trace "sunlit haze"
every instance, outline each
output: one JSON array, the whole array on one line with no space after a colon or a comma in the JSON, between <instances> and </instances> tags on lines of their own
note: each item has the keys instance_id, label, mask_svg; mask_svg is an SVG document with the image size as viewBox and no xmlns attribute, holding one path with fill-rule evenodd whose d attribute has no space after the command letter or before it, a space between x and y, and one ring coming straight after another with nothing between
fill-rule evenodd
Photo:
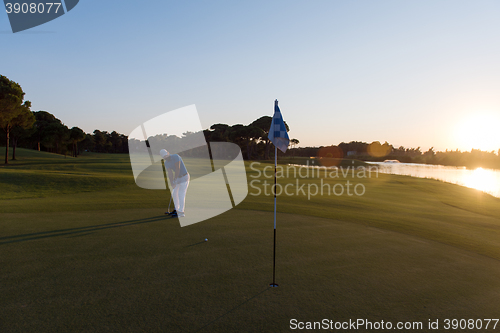
<instances>
[{"instance_id":1,"label":"sunlit haze","mask_svg":"<svg viewBox=\"0 0 500 333\"><path fill-rule=\"evenodd\" d=\"M499 129L500 121L500 112L478 112L466 116L459 120L455 130L456 140L459 145L467 150L474 149L480 149L486 151L497 151L500 146L500 133Z\"/></svg>"}]
</instances>

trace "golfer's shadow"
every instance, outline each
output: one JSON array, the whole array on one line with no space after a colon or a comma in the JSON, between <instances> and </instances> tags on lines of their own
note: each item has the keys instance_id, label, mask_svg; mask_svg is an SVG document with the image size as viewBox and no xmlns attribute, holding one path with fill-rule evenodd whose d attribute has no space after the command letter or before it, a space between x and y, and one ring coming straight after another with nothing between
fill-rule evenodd
<instances>
[{"instance_id":1,"label":"golfer's shadow","mask_svg":"<svg viewBox=\"0 0 500 333\"><path fill-rule=\"evenodd\" d=\"M135 225L153 222L160 221L164 220L164 216L155 216L155 217L112 223L84 227L64 229L34 233L11 236L4 237L0 237L0 245L11 243L20 242L39 239L62 236L73 235L72 237L84 236L95 232L101 230Z\"/></svg>"}]
</instances>

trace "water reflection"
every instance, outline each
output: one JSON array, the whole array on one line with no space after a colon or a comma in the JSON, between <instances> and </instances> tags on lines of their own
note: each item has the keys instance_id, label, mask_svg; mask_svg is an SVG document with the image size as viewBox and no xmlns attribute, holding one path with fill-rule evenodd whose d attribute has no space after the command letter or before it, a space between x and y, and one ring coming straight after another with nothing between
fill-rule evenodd
<instances>
[{"instance_id":1,"label":"water reflection","mask_svg":"<svg viewBox=\"0 0 500 333\"><path fill-rule=\"evenodd\" d=\"M436 165L419 164L409 163L394 163L372 162L372 164L376 164L380 166L380 172L390 174L405 175L422 178L427 178L439 180L480 190L500 198L500 170L495 170L479 168L474 170L468 170L464 167L456 167Z\"/></svg>"},{"instance_id":2,"label":"water reflection","mask_svg":"<svg viewBox=\"0 0 500 333\"><path fill-rule=\"evenodd\" d=\"M498 186L500 179L498 171L479 168L472 171L472 173L466 177L464 181L464 185L468 187L473 188L489 193L493 194L498 197L500 197L500 191L498 188ZM495 181L495 177L496 179L496 184Z\"/></svg>"}]
</instances>

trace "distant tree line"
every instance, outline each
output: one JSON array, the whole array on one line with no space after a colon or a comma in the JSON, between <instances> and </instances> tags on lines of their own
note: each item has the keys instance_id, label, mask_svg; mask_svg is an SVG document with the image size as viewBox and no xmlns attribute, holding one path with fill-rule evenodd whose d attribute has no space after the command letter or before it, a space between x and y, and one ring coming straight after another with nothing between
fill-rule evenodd
<instances>
[{"instance_id":1,"label":"distant tree line","mask_svg":"<svg viewBox=\"0 0 500 333\"><path fill-rule=\"evenodd\" d=\"M292 148L284 155L288 156L349 158L367 161L383 161L389 159L396 160L407 163L421 163L451 166L465 166L469 168L475 168L479 167L490 168L500 168L500 148L497 152L493 151L483 151L476 149L469 151L449 150L436 152L433 147L424 152L421 151L420 147L414 148L408 148L401 146L397 148L387 142L382 144L377 141L371 143L355 141L348 142L350 143L342 142L337 145L317 147L310 147Z\"/></svg>"},{"instance_id":2,"label":"distant tree line","mask_svg":"<svg viewBox=\"0 0 500 333\"><path fill-rule=\"evenodd\" d=\"M30 110L31 105L31 101L24 101L24 93L20 85L4 76L0 74L0 128L4 131L5 135L3 137L6 142L5 163L8 164L8 159L10 136L12 133L13 137L13 142L16 142L15 137L17 130L31 127L34 122L34 117ZM14 151L14 159L15 157L15 149Z\"/></svg>"},{"instance_id":3,"label":"distant tree line","mask_svg":"<svg viewBox=\"0 0 500 333\"><path fill-rule=\"evenodd\" d=\"M268 116L262 116L248 125L238 124L234 125L220 124L215 124L210 127L211 128L203 131L207 142L231 142L236 144L241 148L244 158L248 160L262 159L265 160L270 159L274 154L274 147L268 137L269 131L272 121L272 117ZM300 142L296 139L291 139L291 144L295 145ZM285 126L288 132L289 130L289 126L285 121Z\"/></svg>"},{"instance_id":4,"label":"distant tree line","mask_svg":"<svg viewBox=\"0 0 500 333\"><path fill-rule=\"evenodd\" d=\"M129 153L128 137L115 131L110 133L105 131L95 130L92 134L86 133L78 127L69 128L52 114L46 111L30 112L30 121L27 126L13 125L10 130L10 144L13 150L13 160L15 160L15 149L19 147L44 151L76 157L84 151L104 153ZM272 117L264 116L247 125L237 124L236 125L218 124L213 125L208 129L203 131L206 142L229 142L236 143L241 148L244 159L269 159L274 157L274 149L268 137L268 133L272 122ZM174 135L163 134L148 138L149 142L162 142L167 146L185 143L192 138L193 133L187 132L180 138ZM0 144L6 145L6 139L5 130L2 128L3 134L0 139ZM300 142L296 139L291 139L291 146L296 145ZM284 123L288 131L288 124Z\"/></svg>"},{"instance_id":5,"label":"distant tree line","mask_svg":"<svg viewBox=\"0 0 500 333\"><path fill-rule=\"evenodd\" d=\"M170 149L175 150L185 147L197 146L192 142L199 142L200 133L206 142L229 142L237 144L240 148L244 159L248 160L263 159L269 159L274 156L274 149L268 137L268 133L272 122L272 117L264 116L247 125L239 124L234 125L222 124L214 124L208 129L195 133L190 132L184 133L181 138L174 135L160 134L147 138L147 145L153 147L170 147ZM129 142L132 151L140 151L144 146L144 141L140 141L132 138ZM183 153L187 156L197 156L207 150L199 149L193 149ZM300 142L296 139L291 139L291 145L295 145ZM289 130L289 126L285 123L287 130Z\"/></svg>"},{"instance_id":6,"label":"distant tree line","mask_svg":"<svg viewBox=\"0 0 500 333\"><path fill-rule=\"evenodd\" d=\"M110 133L105 131L95 130L92 134L86 133L78 127L69 128L52 114L46 111L31 112L30 108L32 104L28 101L24 101L24 92L18 83L10 80L4 76L0 76L0 144L6 147L5 158L5 164L9 161L9 147L12 147L12 160L16 160L16 148L19 147L67 155L76 157L84 151L104 153L128 153L129 146L128 137L115 131ZM272 121L272 117L264 116L247 125L239 124L234 125L220 124L213 125L203 133L207 142L232 142L239 145L245 159L270 159L273 154L274 150L268 136L269 129ZM190 140L190 133L184 133L182 138L164 134L148 140L154 139L171 143L181 140ZM300 142L296 139L291 139L292 147ZM289 126L285 123L287 130L289 130Z\"/></svg>"},{"instance_id":7,"label":"distant tree line","mask_svg":"<svg viewBox=\"0 0 500 333\"><path fill-rule=\"evenodd\" d=\"M52 114L46 111L41 111L31 112L30 120L26 126L13 125L10 129L10 142L13 152L12 160L16 160L15 151L17 147L32 149L77 157L84 151L108 153L128 153L128 141L126 136L115 131L109 133L105 131L95 130L92 134L86 133L78 127L74 127L70 128L64 124ZM2 145L6 145L6 132L3 127L0 141Z\"/></svg>"},{"instance_id":8,"label":"distant tree line","mask_svg":"<svg viewBox=\"0 0 500 333\"><path fill-rule=\"evenodd\" d=\"M83 151L110 153L128 153L128 141L126 136L115 131L109 133L105 131L95 130L92 134L86 133L78 127L69 128L52 114L46 111L31 112L31 101L24 101L24 93L20 85L0 74L0 144L6 147L5 156L5 165L9 160L9 148L12 147L12 160L16 160L16 148L19 147L51 152L76 157Z\"/></svg>"}]
</instances>

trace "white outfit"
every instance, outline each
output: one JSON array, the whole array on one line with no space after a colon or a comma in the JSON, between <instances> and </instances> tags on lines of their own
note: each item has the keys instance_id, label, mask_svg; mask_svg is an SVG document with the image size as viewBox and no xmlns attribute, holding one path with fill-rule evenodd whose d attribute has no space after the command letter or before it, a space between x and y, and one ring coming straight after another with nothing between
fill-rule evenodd
<instances>
[{"instance_id":1,"label":"white outfit","mask_svg":"<svg viewBox=\"0 0 500 333\"><path fill-rule=\"evenodd\" d=\"M179 216L184 213L185 203L186 194L190 179L190 178L189 174L187 174L182 177L176 179L175 184L171 185L175 186L172 192L172 194L176 211L178 212Z\"/></svg>"},{"instance_id":2,"label":"white outfit","mask_svg":"<svg viewBox=\"0 0 500 333\"><path fill-rule=\"evenodd\" d=\"M168 173L169 179L171 180L173 188L171 191L172 195L174 201L175 209L179 217L184 217L184 213L185 203L186 194L190 179L189 173L187 172L186 168L182 159L179 155L175 154L171 155L164 149L160 150L160 154L164 160L164 166ZM174 178L179 176L180 173L182 176L178 178Z\"/></svg>"}]
</instances>

